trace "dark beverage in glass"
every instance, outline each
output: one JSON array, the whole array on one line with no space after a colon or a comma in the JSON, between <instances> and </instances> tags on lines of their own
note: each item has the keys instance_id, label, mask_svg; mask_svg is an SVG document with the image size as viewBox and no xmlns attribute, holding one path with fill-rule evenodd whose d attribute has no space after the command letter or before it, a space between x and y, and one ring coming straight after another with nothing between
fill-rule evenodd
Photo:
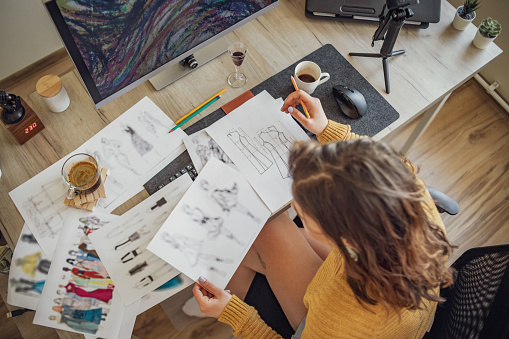
<instances>
[{"instance_id":1,"label":"dark beverage in glass","mask_svg":"<svg viewBox=\"0 0 509 339\"><path fill-rule=\"evenodd\" d=\"M239 72L241 66L245 58L247 52L247 48L245 44L241 42L234 42L229 45L228 50L235 66L235 72L230 74L228 77L228 83L233 87L240 87L247 82L247 78L244 74Z\"/></svg>"},{"instance_id":2,"label":"dark beverage in glass","mask_svg":"<svg viewBox=\"0 0 509 339\"><path fill-rule=\"evenodd\" d=\"M232 54L232 59L235 65L239 67L241 66L245 56L243 52L237 51Z\"/></svg>"}]
</instances>

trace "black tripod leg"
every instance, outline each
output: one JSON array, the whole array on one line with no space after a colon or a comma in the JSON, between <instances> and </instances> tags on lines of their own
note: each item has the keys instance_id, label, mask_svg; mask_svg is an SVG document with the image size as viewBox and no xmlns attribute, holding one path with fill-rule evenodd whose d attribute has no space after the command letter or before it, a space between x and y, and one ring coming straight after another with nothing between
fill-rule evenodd
<instances>
[{"instance_id":1,"label":"black tripod leg","mask_svg":"<svg viewBox=\"0 0 509 339\"><path fill-rule=\"evenodd\" d=\"M351 56L353 56L368 57L380 58L383 56L379 53L352 53L354 52L348 54Z\"/></svg>"},{"instance_id":2,"label":"black tripod leg","mask_svg":"<svg viewBox=\"0 0 509 339\"><path fill-rule=\"evenodd\" d=\"M390 92L389 73L388 59L387 58L383 58L382 60L383 66L384 75L386 92L388 95Z\"/></svg>"}]
</instances>

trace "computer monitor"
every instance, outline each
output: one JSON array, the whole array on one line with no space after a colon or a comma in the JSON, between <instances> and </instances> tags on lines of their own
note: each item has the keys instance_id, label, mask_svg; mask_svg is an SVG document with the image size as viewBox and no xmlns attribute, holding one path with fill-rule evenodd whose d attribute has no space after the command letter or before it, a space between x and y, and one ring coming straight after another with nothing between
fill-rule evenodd
<instances>
[{"instance_id":1,"label":"computer monitor","mask_svg":"<svg viewBox=\"0 0 509 339\"><path fill-rule=\"evenodd\" d=\"M99 108L142 83L156 76L152 82L158 90L192 70L181 66L179 62L192 55L202 64L228 50L222 38L228 33L250 21L278 5L278 0L134 0L127 1L115 0L43 0L63 42L97 108ZM174 66L169 79L158 74Z\"/></svg>"}]
</instances>

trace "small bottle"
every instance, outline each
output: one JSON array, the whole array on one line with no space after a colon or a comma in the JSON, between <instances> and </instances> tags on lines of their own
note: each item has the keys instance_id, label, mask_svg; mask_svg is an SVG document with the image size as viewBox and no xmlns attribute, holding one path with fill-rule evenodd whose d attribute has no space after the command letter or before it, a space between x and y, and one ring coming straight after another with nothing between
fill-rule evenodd
<instances>
[{"instance_id":1,"label":"small bottle","mask_svg":"<svg viewBox=\"0 0 509 339\"><path fill-rule=\"evenodd\" d=\"M39 79L36 85L36 90L38 94L42 97L48 108L53 112L57 113L62 112L68 108L70 104L70 99L62 83L62 80L56 75L46 75Z\"/></svg>"}]
</instances>

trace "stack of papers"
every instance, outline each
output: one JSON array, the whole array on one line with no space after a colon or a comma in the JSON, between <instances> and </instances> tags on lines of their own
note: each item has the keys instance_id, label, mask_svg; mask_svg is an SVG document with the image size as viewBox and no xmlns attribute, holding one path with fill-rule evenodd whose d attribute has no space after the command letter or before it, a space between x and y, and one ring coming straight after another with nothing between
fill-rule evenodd
<instances>
[{"instance_id":1,"label":"stack of papers","mask_svg":"<svg viewBox=\"0 0 509 339\"><path fill-rule=\"evenodd\" d=\"M291 116L280 111L283 101L272 97L264 91L206 129L188 137L180 128L174 133L167 133L175 124L148 98L143 99L74 152L86 152L98 157L100 165L110 169L108 196L97 212L77 210L60 204L67 189L60 178L60 169L67 156L11 192L11 196L37 241L48 258L55 252L45 282L34 287L32 305L38 307L34 323L65 330L108 338L128 337L133 328L136 315L178 292L203 276L221 288L226 286L271 214L288 204L292 197L288 158L293 141L310 139ZM199 173L194 183L189 176L181 176L121 216L107 214L138 192L145 181L165 166L183 151L184 142ZM15 251L25 259L27 251L20 241Z\"/></svg>"}]
</instances>

